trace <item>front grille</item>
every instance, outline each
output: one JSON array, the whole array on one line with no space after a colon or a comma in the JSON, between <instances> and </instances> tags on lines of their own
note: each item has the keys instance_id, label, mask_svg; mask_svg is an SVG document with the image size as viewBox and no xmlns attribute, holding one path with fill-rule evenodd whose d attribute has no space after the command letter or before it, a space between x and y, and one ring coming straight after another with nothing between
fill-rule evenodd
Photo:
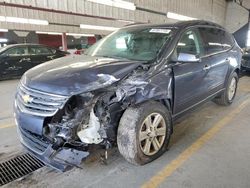
<instances>
[{"instance_id":1,"label":"front grille","mask_svg":"<svg viewBox=\"0 0 250 188\"><path fill-rule=\"evenodd\" d=\"M69 97L57 95L47 93L32 89L28 88L22 84L20 84L18 89L16 103L17 101L17 105L22 112L34 115L46 117L55 115L55 114L58 110L58 109L62 108L68 98Z\"/></svg>"},{"instance_id":2,"label":"front grille","mask_svg":"<svg viewBox=\"0 0 250 188\"><path fill-rule=\"evenodd\" d=\"M24 144L35 152L39 154L42 154L48 148L49 144L49 142L43 137L26 130L22 129L24 128L19 127L20 132L20 136L21 136L24 143Z\"/></svg>"}]
</instances>

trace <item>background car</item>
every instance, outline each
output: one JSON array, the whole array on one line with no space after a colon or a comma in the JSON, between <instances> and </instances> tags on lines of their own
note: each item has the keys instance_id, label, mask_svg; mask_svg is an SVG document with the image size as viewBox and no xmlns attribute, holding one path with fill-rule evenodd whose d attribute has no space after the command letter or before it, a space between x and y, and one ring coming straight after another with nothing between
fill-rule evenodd
<instances>
[{"instance_id":1,"label":"background car","mask_svg":"<svg viewBox=\"0 0 250 188\"><path fill-rule=\"evenodd\" d=\"M241 69L246 71L250 71L250 54L248 52L244 52L246 53L242 56Z\"/></svg>"},{"instance_id":2,"label":"background car","mask_svg":"<svg viewBox=\"0 0 250 188\"><path fill-rule=\"evenodd\" d=\"M65 52L57 49L42 45L36 44L17 44L13 45L9 45L2 48L0 48L0 80L8 79L13 78L17 78L21 76L25 72L29 69L44 62L58 58L63 57L69 54L68 52Z\"/></svg>"},{"instance_id":3,"label":"background car","mask_svg":"<svg viewBox=\"0 0 250 188\"><path fill-rule=\"evenodd\" d=\"M71 54L76 55L80 55L84 54L84 50L85 51L90 47L93 45L89 44L81 44L79 45L74 45L68 46L68 48L67 52L69 52Z\"/></svg>"}]
</instances>

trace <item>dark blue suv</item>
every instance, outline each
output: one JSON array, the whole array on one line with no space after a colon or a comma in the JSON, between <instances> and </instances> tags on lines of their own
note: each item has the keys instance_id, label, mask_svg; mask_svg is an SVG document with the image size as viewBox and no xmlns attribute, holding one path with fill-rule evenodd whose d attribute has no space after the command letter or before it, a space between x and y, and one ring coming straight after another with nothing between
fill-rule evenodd
<instances>
[{"instance_id":1,"label":"dark blue suv","mask_svg":"<svg viewBox=\"0 0 250 188\"><path fill-rule=\"evenodd\" d=\"M177 118L206 101L211 100L222 105L229 105L233 102L236 92L241 59L241 52L232 35L220 26L211 22L199 21L189 21L169 25L165 24L159 25L133 25L120 29L105 37L86 51L84 55L78 56L71 56L47 62L37 66L26 72L21 79L15 99L15 117L21 141L27 150L50 166L64 171L80 164L82 160L88 156L93 147L100 146L107 149L117 144L120 152L129 162L142 165L152 161L161 155L166 151L173 129L173 123Z\"/></svg>"}]
</instances>

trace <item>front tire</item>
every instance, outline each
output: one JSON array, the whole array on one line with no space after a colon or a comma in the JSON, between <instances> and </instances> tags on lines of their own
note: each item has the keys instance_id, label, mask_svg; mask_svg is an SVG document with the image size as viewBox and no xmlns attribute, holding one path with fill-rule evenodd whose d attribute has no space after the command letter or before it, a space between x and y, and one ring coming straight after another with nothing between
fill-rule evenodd
<instances>
[{"instance_id":1,"label":"front tire","mask_svg":"<svg viewBox=\"0 0 250 188\"><path fill-rule=\"evenodd\" d=\"M220 96L215 98L213 101L217 104L221 105L226 106L230 105L233 101L235 97L237 89L238 83L239 77L238 79L238 75L235 71L229 78L226 88Z\"/></svg>"},{"instance_id":2,"label":"front tire","mask_svg":"<svg viewBox=\"0 0 250 188\"><path fill-rule=\"evenodd\" d=\"M118 149L125 159L131 163L138 165L143 165L150 162L154 160L163 154L167 149L171 134L172 123L171 120L171 115L165 106L158 102L150 101L134 107L129 107L124 113L121 118L120 123L118 128L117 139Z\"/></svg>"}]
</instances>

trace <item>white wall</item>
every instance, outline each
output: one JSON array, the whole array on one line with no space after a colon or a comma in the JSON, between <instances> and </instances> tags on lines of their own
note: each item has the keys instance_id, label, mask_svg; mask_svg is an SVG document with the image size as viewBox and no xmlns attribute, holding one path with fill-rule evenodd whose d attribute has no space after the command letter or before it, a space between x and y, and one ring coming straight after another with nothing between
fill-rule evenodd
<instances>
[{"instance_id":1,"label":"white wall","mask_svg":"<svg viewBox=\"0 0 250 188\"><path fill-rule=\"evenodd\" d=\"M232 33L236 31L246 24L248 22L249 12L245 9L239 5L235 3L231 2L227 4L226 20L225 27Z\"/></svg>"},{"instance_id":2,"label":"white wall","mask_svg":"<svg viewBox=\"0 0 250 188\"><path fill-rule=\"evenodd\" d=\"M135 0L136 5L144 7L150 9L167 13L168 11L199 19L213 21L219 24L224 25L225 16L226 10L226 1L224 0ZM156 22L161 22L165 20L168 22L169 21L175 21L173 20L167 19L163 17L162 16L160 20L158 20L153 17L151 19L149 16L148 20L149 19ZM136 13L140 15L137 17L142 17L143 13L139 12Z\"/></svg>"}]
</instances>

